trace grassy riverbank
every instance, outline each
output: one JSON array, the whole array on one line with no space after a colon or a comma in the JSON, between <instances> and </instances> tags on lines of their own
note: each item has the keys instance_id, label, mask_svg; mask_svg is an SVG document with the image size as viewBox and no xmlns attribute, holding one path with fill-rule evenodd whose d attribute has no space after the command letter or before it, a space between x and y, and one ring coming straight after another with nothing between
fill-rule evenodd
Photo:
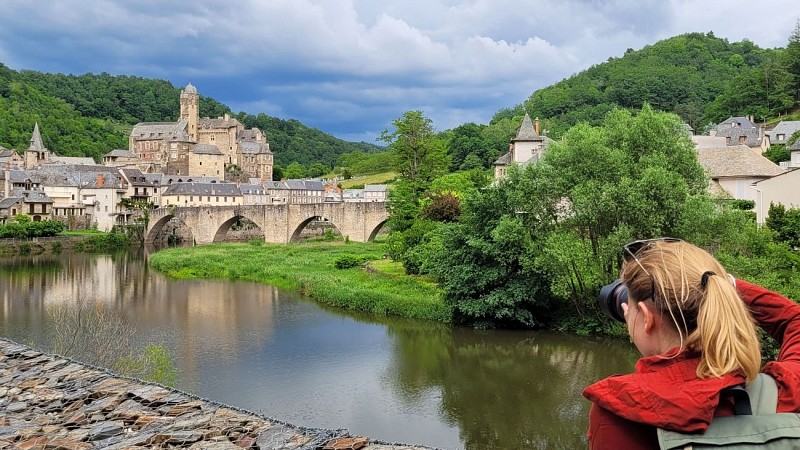
<instances>
[{"instance_id":1,"label":"grassy riverbank","mask_svg":"<svg viewBox=\"0 0 800 450\"><path fill-rule=\"evenodd\" d=\"M378 314L448 322L451 316L436 285L424 278L394 274L389 270L384 270L382 261L386 248L384 244L371 243L316 242L280 245L270 244L216 244L190 248L176 248L164 250L151 255L148 259L149 266L177 278L214 278L253 281L299 291L323 304ZM348 256L367 261L376 261L375 268L354 267L347 269L335 269L335 261Z\"/></svg>"}]
</instances>

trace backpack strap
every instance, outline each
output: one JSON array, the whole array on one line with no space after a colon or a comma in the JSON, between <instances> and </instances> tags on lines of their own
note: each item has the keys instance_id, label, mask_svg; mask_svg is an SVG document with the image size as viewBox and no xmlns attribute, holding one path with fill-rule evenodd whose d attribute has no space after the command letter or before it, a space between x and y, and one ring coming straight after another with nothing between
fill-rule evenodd
<instances>
[{"instance_id":1,"label":"backpack strap","mask_svg":"<svg viewBox=\"0 0 800 450\"><path fill-rule=\"evenodd\" d=\"M745 388L738 386L724 390L721 394L733 396L736 415L728 417L718 417L713 419L707 431L703 434L686 434L657 428L658 443L661 449L689 449L722 448L727 445L748 444L755 446L774 441L788 440L787 448L796 448L797 440L800 440L800 414L776 414L778 395L777 385L772 377L766 374L761 373Z\"/></svg>"},{"instance_id":2,"label":"backpack strap","mask_svg":"<svg viewBox=\"0 0 800 450\"><path fill-rule=\"evenodd\" d=\"M763 373L759 373L754 381L747 385L746 390L749 397L749 402L752 407L752 413L756 415L773 414L776 412L778 400L778 390L775 380L770 375Z\"/></svg>"}]
</instances>

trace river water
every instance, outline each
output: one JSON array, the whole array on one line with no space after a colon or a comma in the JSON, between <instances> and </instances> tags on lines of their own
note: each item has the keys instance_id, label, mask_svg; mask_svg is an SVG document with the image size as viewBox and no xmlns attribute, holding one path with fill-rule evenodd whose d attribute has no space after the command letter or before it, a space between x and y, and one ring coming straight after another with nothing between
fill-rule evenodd
<instances>
[{"instance_id":1,"label":"river water","mask_svg":"<svg viewBox=\"0 0 800 450\"><path fill-rule=\"evenodd\" d=\"M206 280L196 281L172 280L148 268L144 256L124 253L116 255L67 254L0 258L0 336L45 349L50 345L53 309L88 300L97 308L117 312L136 329L136 344L158 343L169 349L179 369L179 388L203 397L256 412L297 425L327 428L342 428L383 441L421 444L447 449L584 448L589 404L580 394L584 386L611 374L631 371L636 357L631 345L624 341L525 331L479 331L435 324L362 315L326 308L295 293L252 283Z\"/></svg>"}]
</instances>

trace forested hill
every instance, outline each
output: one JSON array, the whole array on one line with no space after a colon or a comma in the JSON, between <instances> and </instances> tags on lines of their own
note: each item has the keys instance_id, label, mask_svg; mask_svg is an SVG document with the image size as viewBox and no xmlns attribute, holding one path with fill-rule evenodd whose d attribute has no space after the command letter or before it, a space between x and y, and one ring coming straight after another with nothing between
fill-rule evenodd
<instances>
[{"instance_id":1,"label":"forested hill","mask_svg":"<svg viewBox=\"0 0 800 450\"><path fill-rule=\"evenodd\" d=\"M0 63L0 146L21 150L27 149L34 123L39 122L45 146L62 156L90 156L99 162L102 155L116 148L127 149L129 133L133 125L139 122L162 121L176 121L179 113L179 88L166 81L128 76L113 76L105 73L79 75L50 74L25 70L17 72ZM232 113L229 107L209 97L200 96L200 117L218 117L227 112L238 119L247 127L259 127L267 136L277 164L285 166L296 161L307 167L318 162L332 166L341 154L355 151L372 152L382 150L374 144L347 142L293 120L284 120L260 114Z\"/></svg>"},{"instance_id":2,"label":"forested hill","mask_svg":"<svg viewBox=\"0 0 800 450\"><path fill-rule=\"evenodd\" d=\"M761 49L749 40L732 43L710 34L690 33L661 41L638 50L628 49L623 56L608 60L550 86L536 91L521 105L498 112L494 120L509 116L521 115L522 109L541 118L552 137L558 137L568 127L580 121L598 124L608 111L616 107L639 109L645 101L656 109L675 112L699 132L710 123L716 123L730 116L754 115L757 120L777 116L800 106L797 82L800 78L800 73L795 73L793 58L800 58L800 36L790 36L788 49Z\"/></svg>"}]
</instances>

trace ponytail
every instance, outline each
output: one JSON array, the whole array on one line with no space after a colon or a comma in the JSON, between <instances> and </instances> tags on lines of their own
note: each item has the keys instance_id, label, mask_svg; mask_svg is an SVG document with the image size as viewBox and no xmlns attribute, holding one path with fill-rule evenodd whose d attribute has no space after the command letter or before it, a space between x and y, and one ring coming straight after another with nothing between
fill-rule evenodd
<instances>
[{"instance_id":1,"label":"ponytail","mask_svg":"<svg viewBox=\"0 0 800 450\"><path fill-rule=\"evenodd\" d=\"M704 299L700 302L697 314L697 329L689 336L688 345L701 350L701 360L697 369L697 375L702 378L710 376L718 377L728 373L738 371L745 376L747 382L754 380L760 369L761 356L756 330L752 317L739 297L734 287L725 275L718 275L713 272L704 272L700 283L705 292Z\"/></svg>"}]
</instances>

